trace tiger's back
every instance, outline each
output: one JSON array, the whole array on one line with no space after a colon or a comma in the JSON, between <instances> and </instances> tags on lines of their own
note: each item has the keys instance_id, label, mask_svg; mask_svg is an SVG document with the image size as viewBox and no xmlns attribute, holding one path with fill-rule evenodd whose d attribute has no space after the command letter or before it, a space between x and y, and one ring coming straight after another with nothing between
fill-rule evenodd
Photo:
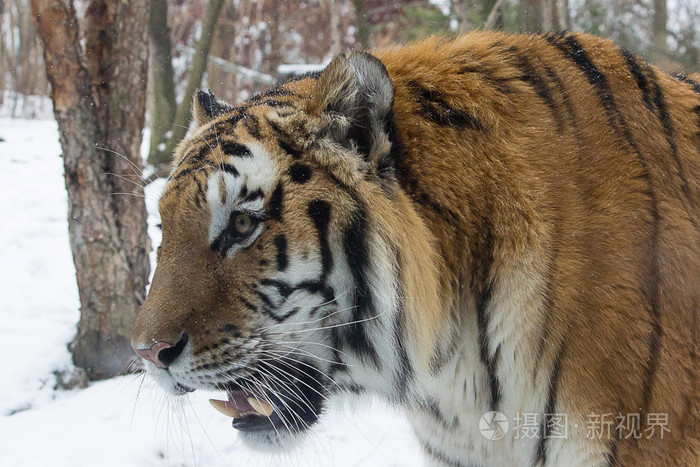
<instances>
[{"instance_id":1,"label":"tiger's back","mask_svg":"<svg viewBox=\"0 0 700 467\"><path fill-rule=\"evenodd\" d=\"M397 165L402 187L415 200L435 236L442 258L443 289L465 313L456 328L473 327L477 338L465 350L480 356L487 391L473 390L478 403L470 423L489 410L504 412L511 421L524 413L537 414L546 426L547 414L567 414L570 443L540 435L535 443L511 438L509 449L528 448L536 465L602 461L627 465L697 464L700 460L698 332L700 260L699 204L700 160L700 97L691 77L682 83L605 40L583 35L509 36L481 33L446 42L436 39L379 55L396 87L395 118L400 158ZM444 432L426 423L426 430L416 429L429 452L441 452L430 443L443 443ZM460 370L449 364L450 349L461 347L445 338L444 357L434 360L435 368L444 365L451 376ZM615 422L611 434L601 436L606 415ZM639 417L639 439L620 421L634 423ZM439 392L442 379L437 369L434 387ZM666 421L664 435L654 421ZM455 440L455 454L467 446ZM464 336L464 328L444 335ZM591 434L593 417L601 425Z\"/></svg>"}]
</instances>

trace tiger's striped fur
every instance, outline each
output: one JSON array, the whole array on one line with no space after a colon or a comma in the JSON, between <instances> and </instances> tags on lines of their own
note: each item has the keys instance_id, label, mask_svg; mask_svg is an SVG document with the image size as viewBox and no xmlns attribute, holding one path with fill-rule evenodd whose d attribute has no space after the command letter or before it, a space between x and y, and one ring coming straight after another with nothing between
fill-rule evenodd
<instances>
[{"instance_id":1,"label":"tiger's striped fur","mask_svg":"<svg viewBox=\"0 0 700 467\"><path fill-rule=\"evenodd\" d=\"M700 400L698 350L700 280L700 78L670 76L608 41L582 34L516 36L478 31L452 40L433 38L401 48L338 57L323 72L290 82L233 108L202 92L195 106L199 129L176 150L176 162L160 204L164 237L154 280L133 332L135 349L159 341L182 346L166 371L147 363L150 372L171 392L200 388L257 387L278 410L267 430L241 432L250 444L283 447L316 420L327 395L377 393L405 410L430 463L438 465L698 465L700 461ZM589 436L590 415L639 415L641 432L650 428L648 414L667 414L664 435L626 437L614 426L609 436ZM490 441L479 433L479 417L492 410L504 413L513 424L519 414L538 414L536 436L526 438L512 428L502 440ZM261 216L254 233L243 241L229 239L230 219L240 211ZM567 438L552 437L552 414L567 414Z\"/></svg>"}]
</instances>

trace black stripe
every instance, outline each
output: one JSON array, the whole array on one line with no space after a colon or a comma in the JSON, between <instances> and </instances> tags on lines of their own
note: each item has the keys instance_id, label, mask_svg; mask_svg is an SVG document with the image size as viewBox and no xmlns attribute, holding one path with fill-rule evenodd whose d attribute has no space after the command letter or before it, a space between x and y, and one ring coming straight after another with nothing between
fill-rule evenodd
<instances>
[{"instance_id":1,"label":"black stripe","mask_svg":"<svg viewBox=\"0 0 700 467\"><path fill-rule=\"evenodd\" d=\"M448 421L444 414L440 410L438 404L436 400L431 398L427 398L424 400L420 401L420 406L440 424L444 429L448 430L452 430L458 426L459 424L457 417L453 417L452 421Z\"/></svg>"},{"instance_id":2,"label":"black stripe","mask_svg":"<svg viewBox=\"0 0 700 467\"><path fill-rule=\"evenodd\" d=\"M677 147L674 136L674 132L670 116L667 107L665 97L656 77L654 70L650 67L648 67L649 76L652 84L654 99L660 121L664 130L665 136L670 148L672 156L676 164L678 175L681 180L681 188L687 199L692 204L689 191L689 184L682 164L680 160Z\"/></svg>"},{"instance_id":3,"label":"black stripe","mask_svg":"<svg viewBox=\"0 0 700 467\"><path fill-rule=\"evenodd\" d=\"M442 368L456 356L458 355L457 349L461 340L459 333L453 330L450 335L446 346L444 342L440 341L436 342L433 355L430 361L430 368L432 375L437 376Z\"/></svg>"},{"instance_id":4,"label":"black stripe","mask_svg":"<svg viewBox=\"0 0 700 467\"><path fill-rule=\"evenodd\" d=\"M245 118L243 122L246 129L250 135L254 138L258 139L260 138L260 134L259 121L258 117L252 114L248 114L246 118Z\"/></svg>"},{"instance_id":5,"label":"black stripe","mask_svg":"<svg viewBox=\"0 0 700 467\"><path fill-rule=\"evenodd\" d=\"M277 322L281 322L289 318L297 313L300 309L299 307L295 307L290 310L284 314L277 314L271 307L263 306L263 310L267 315L271 317Z\"/></svg>"},{"instance_id":6,"label":"black stripe","mask_svg":"<svg viewBox=\"0 0 700 467\"><path fill-rule=\"evenodd\" d=\"M198 167L189 167L185 169L184 169L177 173L172 176L172 181L176 181L182 178L187 175L193 173L196 169L197 171Z\"/></svg>"},{"instance_id":7,"label":"black stripe","mask_svg":"<svg viewBox=\"0 0 700 467\"><path fill-rule=\"evenodd\" d=\"M487 372L487 382L489 390L490 400L489 406L491 411L497 411L500 400L501 394L500 382L497 375L497 364L500 344L492 356L490 350L491 345L488 332L489 324L489 317L488 308L491 301L493 283L490 276L493 259L494 239L489 219L483 218L480 227L480 236L473 245L473 270L472 289L476 299L476 307L479 353L479 357Z\"/></svg>"},{"instance_id":8,"label":"black stripe","mask_svg":"<svg viewBox=\"0 0 700 467\"><path fill-rule=\"evenodd\" d=\"M277 235L274 239L274 243L277 250L276 260L277 266L278 271L285 271L288 265L287 248L287 243L286 236L282 234L283 235Z\"/></svg>"},{"instance_id":9,"label":"black stripe","mask_svg":"<svg viewBox=\"0 0 700 467\"><path fill-rule=\"evenodd\" d=\"M461 128L468 128L478 130L484 130L484 127L478 118L465 111L453 108L448 104L439 91L429 89L416 81L409 81L406 85L413 98L421 107L424 114L427 119L441 126L453 126Z\"/></svg>"},{"instance_id":10,"label":"black stripe","mask_svg":"<svg viewBox=\"0 0 700 467\"><path fill-rule=\"evenodd\" d=\"M401 294L398 299L400 303L397 312L394 324L394 339L397 349L397 353L396 357L398 361L398 365L394 377L395 398L399 401L405 401L408 396L409 385L414 373L414 371L404 344L405 338L405 316L404 299Z\"/></svg>"},{"instance_id":11,"label":"black stripe","mask_svg":"<svg viewBox=\"0 0 700 467\"><path fill-rule=\"evenodd\" d=\"M333 288L319 281L304 281L297 284L293 287L296 289L304 290L310 293L321 294L325 302L329 302L334 301L335 297Z\"/></svg>"},{"instance_id":12,"label":"black stripe","mask_svg":"<svg viewBox=\"0 0 700 467\"><path fill-rule=\"evenodd\" d=\"M328 230L330 219L330 213L331 207L329 202L321 199L314 199L308 205L307 212L313 221L318 233L320 246L320 251L322 267L321 280L325 279L330 271L333 263L333 259L328 240Z\"/></svg>"},{"instance_id":13,"label":"black stripe","mask_svg":"<svg viewBox=\"0 0 700 467\"><path fill-rule=\"evenodd\" d=\"M542 417L540 434L536 448L533 465L536 465L541 462L543 466L546 464L547 456L547 442L550 437L551 425L553 419L552 415L556 413L557 395L561 370L562 362L564 358L566 350L566 343L564 342L556 356L551 374L549 380L549 390L547 400Z\"/></svg>"},{"instance_id":14,"label":"black stripe","mask_svg":"<svg viewBox=\"0 0 700 467\"><path fill-rule=\"evenodd\" d=\"M245 307L252 311L256 313L258 312L258 308L254 305L248 301L241 297L238 298L241 300Z\"/></svg>"},{"instance_id":15,"label":"black stripe","mask_svg":"<svg viewBox=\"0 0 700 467\"><path fill-rule=\"evenodd\" d=\"M618 436L612 436L610 450L605 456L607 466L611 467L617 464L617 452L618 448L619 440L622 439L622 434L620 430L621 426L618 426Z\"/></svg>"},{"instance_id":16,"label":"black stripe","mask_svg":"<svg viewBox=\"0 0 700 467\"><path fill-rule=\"evenodd\" d=\"M321 71L315 71L311 72L308 72L301 74L294 75L286 79L282 84L286 84L288 83L300 81L308 78L314 80L319 80L321 73Z\"/></svg>"},{"instance_id":17,"label":"black stripe","mask_svg":"<svg viewBox=\"0 0 700 467\"><path fill-rule=\"evenodd\" d=\"M239 197L244 197L242 201L248 202L264 198L264 192L259 188L249 193L247 191L247 185L244 185L239 193ZM245 188L245 194L244 190Z\"/></svg>"},{"instance_id":18,"label":"black stripe","mask_svg":"<svg viewBox=\"0 0 700 467\"><path fill-rule=\"evenodd\" d=\"M649 76L648 81L642 70L633 53L622 48L622 53L628 65L630 71L636 79L644 100L650 110L654 113L654 105L656 108L656 112L664 130L665 136L670 148L672 156L676 164L679 177L681 180L681 188L689 202L689 186L685 172L680 160L676 143L674 137L674 133L669 113L666 105L666 101L653 68L647 66L646 69ZM653 104L650 93L653 92Z\"/></svg>"},{"instance_id":19,"label":"black stripe","mask_svg":"<svg viewBox=\"0 0 700 467\"><path fill-rule=\"evenodd\" d=\"M283 191L283 187L280 181L277 185L271 196L269 203L268 213L271 218L279 222L282 222Z\"/></svg>"},{"instance_id":20,"label":"black stripe","mask_svg":"<svg viewBox=\"0 0 700 467\"><path fill-rule=\"evenodd\" d=\"M279 140L279 144L282 149L283 150L290 155L295 159L300 159L301 157L301 152L297 150L287 143L285 141Z\"/></svg>"},{"instance_id":21,"label":"black stripe","mask_svg":"<svg viewBox=\"0 0 700 467\"><path fill-rule=\"evenodd\" d=\"M288 298L295 289L291 287L288 283L280 280L270 279L263 279L259 282L262 285L275 287L278 291L282 298Z\"/></svg>"},{"instance_id":22,"label":"black stripe","mask_svg":"<svg viewBox=\"0 0 700 467\"><path fill-rule=\"evenodd\" d=\"M229 156L240 157L253 157L251 151L245 146L241 144L233 142L220 142L221 149L225 154Z\"/></svg>"},{"instance_id":23,"label":"black stripe","mask_svg":"<svg viewBox=\"0 0 700 467\"><path fill-rule=\"evenodd\" d=\"M259 105L262 105L275 108L286 107L292 107L293 103L289 101L283 101L271 99L269 99L259 103Z\"/></svg>"},{"instance_id":24,"label":"black stripe","mask_svg":"<svg viewBox=\"0 0 700 467\"><path fill-rule=\"evenodd\" d=\"M521 52L514 46L508 48L512 55L514 64L522 74L518 79L530 85L536 93L549 108L554 118L558 133L563 133L564 124L561 112L554 99L550 88L548 84L537 72L528 57Z\"/></svg>"},{"instance_id":25,"label":"black stripe","mask_svg":"<svg viewBox=\"0 0 700 467\"><path fill-rule=\"evenodd\" d=\"M263 303L264 304L263 309L267 308L269 309L274 308L274 305L268 296L264 293L260 291L256 291L257 294L260 299Z\"/></svg>"},{"instance_id":26,"label":"black stripe","mask_svg":"<svg viewBox=\"0 0 700 467\"><path fill-rule=\"evenodd\" d=\"M499 92L508 95L513 94L517 91L513 87L507 84L518 78L514 77L502 77L496 76L495 72L486 65L478 64L471 64L469 65L464 65L458 72L458 74L476 74L482 80Z\"/></svg>"},{"instance_id":27,"label":"black stripe","mask_svg":"<svg viewBox=\"0 0 700 467\"><path fill-rule=\"evenodd\" d=\"M361 203L344 235L344 252L354 280L354 288L352 321L358 321L370 319L376 316L367 274L369 266L369 251L366 234L368 229L365 208ZM344 327L347 343L361 358L370 360L377 369L381 369L380 360L375 348L371 344L365 331L366 322L357 322Z\"/></svg>"},{"instance_id":28,"label":"black stripe","mask_svg":"<svg viewBox=\"0 0 700 467\"><path fill-rule=\"evenodd\" d=\"M676 78L681 81L690 85L697 94L700 94L700 83L681 73L680 73L672 75Z\"/></svg>"},{"instance_id":29,"label":"black stripe","mask_svg":"<svg viewBox=\"0 0 700 467\"><path fill-rule=\"evenodd\" d=\"M219 164L219 166L223 171L232 175L236 177L240 176L238 171L233 165L226 163L221 163L223 164Z\"/></svg>"},{"instance_id":30,"label":"black stripe","mask_svg":"<svg viewBox=\"0 0 700 467\"><path fill-rule=\"evenodd\" d=\"M288 171L288 173L293 183L304 184L310 180L311 176L311 170L309 166L300 163L296 163L291 165Z\"/></svg>"},{"instance_id":31,"label":"black stripe","mask_svg":"<svg viewBox=\"0 0 700 467\"><path fill-rule=\"evenodd\" d=\"M197 187L197 192L194 198L195 202L197 206L201 206L207 199L206 194L206 190L207 180L205 177L204 186L199 179L196 175L193 177Z\"/></svg>"},{"instance_id":32,"label":"black stripe","mask_svg":"<svg viewBox=\"0 0 700 467\"><path fill-rule=\"evenodd\" d=\"M653 112L654 109L650 94L649 84L640 66L632 52L624 48L620 51L627 64L629 71L633 75L642 94L643 99L648 109Z\"/></svg>"},{"instance_id":33,"label":"black stripe","mask_svg":"<svg viewBox=\"0 0 700 467\"><path fill-rule=\"evenodd\" d=\"M647 291L651 329L648 342L649 356L646 362L646 376L642 391L642 412L646 413L651 402L652 390L659 360L660 342L662 335L659 307L659 296L660 278L658 258L659 248L659 221L658 202L647 160L634 141L625 121L624 117L618 109L606 78L591 61L586 52L573 35L566 36L546 36L547 40L556 47L578 66L595 90L598 98L606 113L609 125L620 135L635 154L643 170L643 175L648 185L647 191L650 201L650 208L652 219L649 255L645 259L647 263Z\"/></svg>"},{"instance_id":34,"label":"black stripe","mask_svg":"<svg viewBox=\"0 0 700 467\"><path fill-rule=\"evenodd\" d=\"M576 111L571 101L570 95L563 80L556 71L546 64L543 64L544 68L550 80L555 84L556 88L559 92L569 120L569 125L573 130L579 147L583 147L581 131L578 125L579 122Z\"/></svg>"},{"instance_id":35,"label":"black stripe","mask_svg":"<svg viewBox=\"0 0 700 467\"><path fill-rule=\"evenodd\" d=\"M439 450L423 439L419 437L420 442L427 455L438 461L443 464L449 467L466 467L465 465L458 461L451 458L439 451Z\"/></svg>"},{"instance_id":36,"label":"black stripe","mask_svg":"<svg viewBox=\"0 0 700 467\"><path fill-rule=\"evenodd\" d=\"M190 159L189 163L195 164L203 162L206 160L209 153L209 148L208 146L204 146L194 155L189 157Z\"/></svg>"},{"instance_id":37,"label":"black stripe","mask_svg":"<svg viewBox=\"0 0 700 467\"><path fill-rule=\"evenodd\" d=\"M276 87L255 95L250 100L254 102L258 102L266 98L271 97L291 96L295 96L295 93L287 89L280 87Z\"/></svg>"},{"instance_id":38,"label":"black stripe","mask_svg":"<svg viewBox=\"0 0 700 467\"><path fill-rule=\"evenodd\" d=\"M286 140L289 140L290 138L289 134L279 126L279 124L273 120L266 118L267 122L269 126L278 136L279 137Z\"/></svg>"}]
</instances>

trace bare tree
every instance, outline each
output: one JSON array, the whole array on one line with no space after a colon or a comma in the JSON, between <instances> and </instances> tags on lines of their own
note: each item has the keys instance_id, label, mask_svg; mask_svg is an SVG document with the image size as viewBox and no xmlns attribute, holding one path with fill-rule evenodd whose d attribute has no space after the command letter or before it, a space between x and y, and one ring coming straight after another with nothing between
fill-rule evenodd
<instances>
[{"instance_id":1,"label":"bare tree","mask_svg":"<svg viewBox=\"0 0 700 467\"><path fill-rule=\"evenodd\" d=\"M484 9L483 11L485 14L484 29L488 29L501 28L503 25L503 21L501 9L502 9L503 0L486 0L483 5Z\"/></svg>"},{"instance_id":2,"label":"bare tree","mask_svg":"<svg viewBox=\"0 0 700 467\"><path fill-rule=\"evenodd\" d=\"M458 34L463 34L470 30L469 17L469 12L470 2L467 0L450 0L451 9L456 18L457 22L458 30L457 29ZM485 0L485 2L489 2L491 0Z\"/></svg>"},{"instance_id":3,"label":"bare tree","mask_svg":"<svg viewBox=\"0 0 700 467\"><path fill-rule=\"evenodd\" d=\"M519 0L519 9L518 9L520 28L520 32L538 32L542 31L542 27L541 0Z\"/></svg>"},{"instance_id":4,"label":"bare tree","mask_svg":"<svg viewBox=\"0 0 700 467\"><path fill-rule=\"evenodd\" d=\"M365 11L365 0L352 0L353 6L355 11L357 32L358 41L362 49L366 49L369 47L370 33L370 24Z\"/></svg>"},{"instance_id":5,"label":"bare tree","mask_svg":"<svg viewBox=\"0 0 700 467\"><path fill-rule=\"evenodd\" d=\"M165 132L159 132L163 139L159 141L152 142L148 160L149 164L164 166L170 161L174 149L185 136L190 122L192 97L197 89L201 86L201 81L206 68L214 32L224 0L213 0L208 2L200 38L197 43L188 77L183 100L177 107L170 129ZM154 83L153 92L153 100L161 98L155 92L157 88ZM163 121L165 118L159 117L158 122Z\"/></svg>"},{"instance_id":6,"label":"bare tree","mask_svg":"<svg viewBox=\"0 0 700 467\"><path fill-rule=\"evenodd\" d=\"M76 337L70 345L75 365L85 369L90 379L101 379L125 372L133 356L129 343L132 323L143 300L149 273L148 251L150 247L146 229L146 211L140 181L141 164L139 151L145 111L148 50L147 33L148 3L127 0L92 0L87 5L83 48L73 1L60 0L31 0L31 9L44 49L46 73L50 83L55 116L59 126L69 204L69 232L81 303L81 316Z\"/></svg>"},{"instance_id":7,"label":"bare tree","mask_svg":"<svg viewBox=\"0 0 700 467\"><path fill-rule=\"evenodd\" d=\"M483 0L481 7L481 12L484 19L484 28L486 29L503 28L503 21L502 8L503 0Z\"/></svg>"},{"instance_id":8,"label":"bare tree","mask_svg":"<svg viewBox=\"0 0 700 467\"><path fill-rule=\"evenodd\" d=\"M159 150L158 145L165 141L167 132L171 129L177 107L175 93L174 72L172 62L172 48L168 23L168 9L167 0L150 0L149 27L151 50L150 76L152 85L151 113L151 131L149 157L155 158Z\"/></svg>"},{"instance_id":9,"label":"bare tree","mask_svg":"<svg viewBox=\"0 0 700 467\"><path fill-rule=\"evenodd\" d=\"M329 25L331 42L329 52L329 57L334 57L339 54L342 50L341 14L339 0L328 0L330 18Z\"/></svg>"},{"instance_id":10,"label":"bare tree","mask_svg":"<svg viewBox=\"0 0 700 467\"><path fill-rule=\"evenodd\" d=\"M568 0L553 0L555 7L555 16L556 22L553 28L557 30L562 30L570 28L571 23L569 11L569 7Z\"/></svg>"},{"instance_id":11,"label":"bare tree","mask_svg":"<svg viewBox=\"0 0 700 467\"><path fill-rule=\"evenodd\" d=\"M667 26L668 16L666 0L654 0L654 9L652 30L651 53L652 59L655 63L659 64L668 59L667 36Z\"/></svg>"}]
</instances>

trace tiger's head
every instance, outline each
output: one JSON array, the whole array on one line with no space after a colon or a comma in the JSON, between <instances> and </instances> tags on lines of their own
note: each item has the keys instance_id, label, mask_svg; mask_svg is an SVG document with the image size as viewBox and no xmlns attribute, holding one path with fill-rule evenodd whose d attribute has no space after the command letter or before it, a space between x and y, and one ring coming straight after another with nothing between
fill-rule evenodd
<instances>
[{"instance_id":1,"label":"tiger's head","mask_svg":"<svg viewBox=\"0 0 700 467\"><path fill-rule=\"evenodd\" d=\"M211 403L230 417L244 440L260 448L285 447L318 420L328 396L336 392L378 390L399 398L414 370L413 342L423 340L437 327L429 315L436 286L431 279L434 265L427 230L397 183L392 127L394 87L381 61L363 52L337 57L322 73L272 89L234 108L201 90L193 103L197 129L177 148L173 168L160 202L162 241L151 289L135 323L132 345L150 373L169 393L180 394L198 389L226 391L228 400ZM406 310L424 309L421 319L406 318ZM403 253L411 248L418 256Z\"/></svg>"}]
</instances>

